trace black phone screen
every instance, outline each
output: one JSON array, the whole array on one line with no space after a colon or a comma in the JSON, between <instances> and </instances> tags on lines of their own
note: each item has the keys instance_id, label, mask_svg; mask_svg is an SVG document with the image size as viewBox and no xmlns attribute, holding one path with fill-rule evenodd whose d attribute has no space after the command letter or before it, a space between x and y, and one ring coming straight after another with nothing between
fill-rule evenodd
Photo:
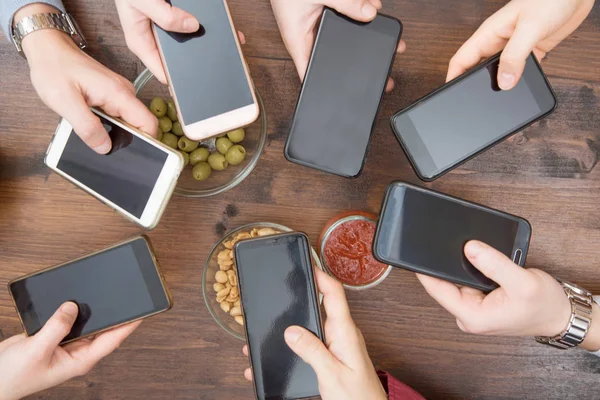
<instances>
[{"instance_id":1,"label":"black phone screen","mask_svg":"<svg viewBox=\"0 0 600 400\"><path fill-rule=\"evenodd\" d=\"M497 83L499 56L492 58L461 79L456 80L394 116L392 122L396 134L405 147L421 176L430 179L440 174L552 111L557 103L550 87L533 55L529 55L523 75L514 89L506 91L500 90Z\"/></svg>"},{"instance_id":2,"label":"black phone screen","mask_svg":"<svg viewBox=\"0 0 600 400\"><path fill-rule=\"evenodd\" d=\"M428 274L459 283L490 290L494 288L495 284L478 271L466 258L463 252L465 244L470 240L479 240L495 248L512 259L515 246L521 239L517 237L521 218L423 189L419 189L399 183L389 185L376 233L373 252L380 261L393 265ZM522 253L521 265L525 261L529 232L525 232L525 244L520 249Z\"/></svg>"},{"instance_id":3,"label":"black phone screen","mask_svg":"<svg viewBox=\"0 0 600 400\"><path fill-rule=\"evenodd\" d=\"M323 340L316 290L313 276L309 242L304 234L285 234L283 235L239 242L235 250L242 304L256 392L259 399L295 399L318 395L317 378L312 368L298 357L286 344L284 338L284 330L292 325L304 326Z\"/></svg>"},{"instance_id":4,"label":"black phone screen","mask_svg":"<svg viewBox=\"0 0 600 400\"><path fill-rule=\"evenodd\" d=\"M151 253L143 237L122 245L66 264L55 268L42 271L34 275L9 283L10 290L28 336L37 333L64 301L74 301L79 306L79 313L71 332L63 341L67 341L158 312L169 308L169 300L163 287Z\"/></svg>"},{"instance_id":5,"label":"black phone screen","mask_svg":"<svg viewBox=\"0 0 600 400\"><path fill-rule=\"evenodd\" d=\"M181 114L185 124L188 125L253 104L252 90L244 69L244 62L241 58L230 22L224 0L170 0L171 4L193 14L198 20L201 26L198 32L189 34L166 32L156 25L156 32Z\"/></svg>"},{"instance_id":6,"label":"black phone screen","mask_svg":"<svg viewBox=\"0 0 600 400\"><path fill-rule=\"evenodd\" d=\"M72 130L56 168L63 172L136 217L141 218L169 154L101 116L98 116L112 139L112 149L108 155L101 155L90 149Z\"/></svg>"},{"instance_id":7,"label":"black phone screen","mask_svg":"<svg viewBox=\"0 0 600 400\"><path fill-rule=\"evenodd\" d=\"M330 9L325 9L297 106L286 146L286 157L294 162L346 177L354 177L360 174L380 104L400 38L402 27L398 20L379 14L371 23L358 23Z\"/></svg>"}]
</instances>

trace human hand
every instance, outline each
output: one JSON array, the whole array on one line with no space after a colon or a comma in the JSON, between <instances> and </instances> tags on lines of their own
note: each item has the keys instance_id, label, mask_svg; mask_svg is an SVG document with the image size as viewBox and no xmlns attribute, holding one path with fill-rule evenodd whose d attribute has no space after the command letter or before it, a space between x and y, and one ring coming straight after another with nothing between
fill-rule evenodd
<instances>
[{"instance_id":1,"label":"human hand","mask_svg":"<svg viewBox=\"0 0 600 400\"><path fill-rule=\"evenodd\" d=\"M300 79L303 80L307 69L316 35L317 25L325 6L330 7L343 14L357 21L368 22L374 19L378 10L382 8L381 0L271 0L272 7L285 45L296 66ZM404 52L406 48L405 42L401 41L398 48L398 53ZM395 84L390 78L385 91L391 91Z\"/></svg>"},{"instance_id":2,"label":"human hand","mask_svg":"<svg viewBox=\"0 0 600 400\"><path fill-rule=\"evenodd\" d=\"M578 27L591 11L595 0L512 0L502 8L486 20L476 32L462 46L452 58L449 65L446 81L450 81L485 59L497 53L502 51L498 73L498 83L501 89L510 90L517 84L523 72L527 58L533 50L536 57L540 60Z\"/></svg>"},{"instance_id":3,"label":"human hand","mask_svg":"<svg viewBox=\"0 0 600 400\"><path fill-rule=\"evenodd\" d=\"M17 335L0 342L0 400L11 400L18 399L62 383L74 377L86 374L103 358L114 351L139 325L141 321L134 322L100 334L93 339L85 338L60 347L59 343L65 338L70 331L78 313L78 306L70 301L63 304L36 335L29 337L22 335Z\"/></svg>"},{"instance_id":4,"label":"human hand","mask_svg":"<svg viewBox=\"0 0 600 400\"><path fill-rule=\"evenodd\" d=\"M79 49L68 35L52 29L47 29L34 32L24 38L22 45L30 67L31 82L39 96L46 105L63 117L73 126L74 130L89 147L103 155L111 150L111 140L99 118L92 113L88 106L100 106L107 114L121 118L137 128L156 137L158 126L157 120L147 108L136 98L133 86L128 80L111 71ZM22 8L15 16L15 22L29 15L41 12L58 12L55 8L40 3L36 3Z\"/></svg>"},{"instance_id":5,"label":"human hand","mask_svg":"<svg viewBox=\"0 0 600 400\"><path fill-rule=\"evenodd\" d=\"M382 386L367 352L365 341L360 331L352 320L342 285L322 271L317 269L315 275L319 289L323 296L323 303L327 316L324 326L326 344L304 328L297 326L292 326L286 329L285 334L286 343L293 351L314 369L318 379L320 395L323 400L338 399L368 399L375 400L388 398ZM245 370L245 378L252 381L252 372L250 368ZM247 357L248 351L246 345L242 350Z\"/></svg>"}]
</instances>

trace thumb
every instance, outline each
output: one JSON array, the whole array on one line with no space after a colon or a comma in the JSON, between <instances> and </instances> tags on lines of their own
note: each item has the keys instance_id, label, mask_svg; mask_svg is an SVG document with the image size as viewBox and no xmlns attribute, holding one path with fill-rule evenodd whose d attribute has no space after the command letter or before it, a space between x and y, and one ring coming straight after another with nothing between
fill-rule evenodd
<instances>
[{"instance_id":1,"label":"thumb","mask_svg":"<svg viewBox=\"0 0 600 400\"><path fill-rule=\"evenodd\" d=\"M503 90L509 90L516 86L523 73L527 59L537 44L540 39L541 35L538 28L530 24L518 23L513 34L506 45L501 55L498 72L498 85Z\"/></svg>"},{"instance_id":2,"label":"thumb","mask_svg":"<svg viewBox=\"0 0 600 400\"><path fill-rule=\"evenodd\" d=\"M289 326L284 333L285 340L288 346L303 360L312 367L319 378L329 372L336 366L336 361L323 342L313 334L304 328L297 326Z\"/></svg>"},{"instance_id":3,"label":"thumb","mask_svg":"<svg viewBox=\"0 0 600 400\"><path fill-rule=\"evenodd\" d=\"M376 17L378 8L381 8L381 2L376 0L330 0L327 5L339 12L355 20L363 22L368 22L372 20ZM377 8L375 4L377 4Z\"/></svg>"},{"instance_id":4,"label":"thumb","mask_svg":"<svg viewBox=\"0 0 600 400\"><path fill-rule=\"evenodd\" d=\"M53 352L55 348L59 346L60 342L68 335L78 315L78 306L72 302L67 302L62 305L45 324L42 328L33 338L33 340L42 352Z\"/></svg>"},{"instance_id":5,"label":"thumb","mask_svg":"<svg viewBox=\"0 0 600 400\"><path fill-rule=\"evenodd\" d=\"M163 0L145 0L137 2L135 7L163 29L167 31L184 33L195 32L199 30L200 24L194 15L177 7L171 6L170 3Z\"/></svg>"}]
</instances>

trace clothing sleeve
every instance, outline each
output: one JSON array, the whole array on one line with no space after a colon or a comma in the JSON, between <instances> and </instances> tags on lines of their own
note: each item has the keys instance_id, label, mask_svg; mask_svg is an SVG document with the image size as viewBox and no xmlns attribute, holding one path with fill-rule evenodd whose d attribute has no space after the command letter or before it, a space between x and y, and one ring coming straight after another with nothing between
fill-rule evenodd
<instances>
[{"instance_id":1,"label":"clothing sleeve","mask_svg":"<svg viewBox=\"0 0 600 400\"><path fill-rule=\"evenodd\" d=\"M7 39L12 43L12 38L10 34L10 29L13 23L13 16L18 10L27 5L37 3L44 3L55 7L62 12L66 12L63 4L61 0L0 0L0 24Z\"/></svg>"},{"instance_id":2,"label":"clothing sleeve","mask_svg":"<svg viewBox=\"0 0 600 400\"><path fill-rule=\"evenodd\" d=\"M600 296L594 296L594 300L600 307ZM593 354L600 357L600 351L596 351L598 352L592 352L592 354Z\"/></svg>"},{"instance_id":3,"label":"clothing sleeve","mask_svg":"<svg viewBox=\"0 0 600 400\"><path fill-rule=\"evenodd\" d=\"M424 400L426 399L417 392L408 386L396 380L393 376L388 373L384 371L377 371L380 380L385 390L388 394L388 400Z\"/></svg>"}]
</instances>

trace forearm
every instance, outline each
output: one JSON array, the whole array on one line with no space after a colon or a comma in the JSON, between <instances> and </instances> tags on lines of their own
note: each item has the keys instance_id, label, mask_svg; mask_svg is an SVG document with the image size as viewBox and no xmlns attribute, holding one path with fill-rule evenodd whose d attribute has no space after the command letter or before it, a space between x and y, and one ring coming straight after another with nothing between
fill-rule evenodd
<instances>
[{"instance_id":1,"label":"forearm","mask_svg":"<svg viewBox=\"0 0 600 400\"><path fill-rule=\"evenodd\" d=\"M12 39L10 33L13 23L29 15L40 13L57 12L66 12L61 0L2 0L0 3L0 24L8 40L12 42Z\"/></svg>"}]
</instances>

